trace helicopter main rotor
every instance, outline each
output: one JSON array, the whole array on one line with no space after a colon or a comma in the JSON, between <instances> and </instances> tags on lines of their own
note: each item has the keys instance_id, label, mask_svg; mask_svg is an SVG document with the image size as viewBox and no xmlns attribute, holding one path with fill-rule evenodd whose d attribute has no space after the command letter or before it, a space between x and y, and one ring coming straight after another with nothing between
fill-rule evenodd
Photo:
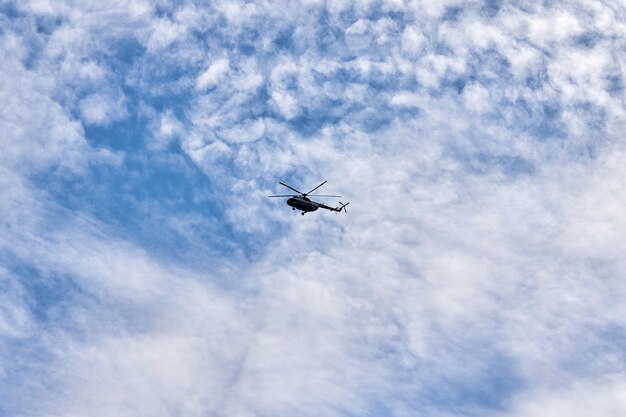
<instances>
[{"instance_id":1,"label":"helicopter main rotor","mask_svg":"<svg viewBox=\"0 0 626 417\"><path fill-rule=\"evenodd\" d=\"M304 193L282 182L278 183L282 185L298 193L299 194L283 195L272 195L267 197L303 197L305 198L310 195L312 196L319 197L340 197L342 196L334 195L317 195L309 194L319 188L327 182L328 181L323 182L306 193Z\"/></svg>"}]
</instances>

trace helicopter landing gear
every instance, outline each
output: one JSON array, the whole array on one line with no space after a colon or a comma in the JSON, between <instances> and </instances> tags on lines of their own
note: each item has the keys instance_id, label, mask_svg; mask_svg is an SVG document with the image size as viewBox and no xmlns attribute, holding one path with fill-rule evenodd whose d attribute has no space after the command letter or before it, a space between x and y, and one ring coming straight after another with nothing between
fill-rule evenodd
<instances>
[{"instance_id":1,"label":"helicopter landing gear","mask_svg":"<svg viewBox=\"0 0 626 417\"><path fill-rule=\"evenodd\" d=\"M305 213L306 212L302 212L301 215L304 215Z\"/></svg>"},{"instance_id":2,"label":"helicopter landing gear","mask_svg":"<svg viewBox=\"0 0 626 417\"><path fill-rule=\"evenodd\" d=\"M292 207L292 210L296 210L295 207Z\"/></svg>"}]
</instances>

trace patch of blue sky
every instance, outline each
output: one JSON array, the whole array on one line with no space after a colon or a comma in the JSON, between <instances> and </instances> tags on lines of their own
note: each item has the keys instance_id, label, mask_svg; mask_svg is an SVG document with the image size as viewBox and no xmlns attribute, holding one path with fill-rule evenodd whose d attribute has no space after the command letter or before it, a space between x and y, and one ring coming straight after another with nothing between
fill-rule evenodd
<instances>
[{"instance_id":1,"label":"patch of blue sky","mask_svg":"<svg viewBox=\"0 0 626 417\"><path fill-rule=\"evenodd\" d=\"M341 120L341 114L333 114L332 109L338 109L339 107L337 101L326 101L329 105L326 112L322 112L319 108L310 109L306 108L302 109L299 115L287 121L288 125L295 131L299 133L304 138L311 137L317 134L321 128L329 124L335 124Z\"/></svg>"},{"instance_id":2,"label":"patch of blue sky","mask_svg":"<svg viewBox=\"0 0 626 417\"><path fill-rule=\"evenodd\" d=\"M0 343L0 349L11 359L3 368L3 376L0 380L0 416L13 416L22 415L25 404L24 397L35 398L43 392L54 390L53 383L46 379L47 373L47 365L55 360L56 356L49 348L44 337L40 333L39 337L22 339L5 343Z\"/></svg>"},{"instance_id":3,"label":"patch of blue sky","mask_svg":"<svg viewBox=\"0 0 626 417\"><path fill-rule=\"evenodd\" d=\"M0 35L7 33L19 33L25 40L28 47L27 55L22 58L24 64L27 69L32 69L33 65L37 62L37 58L44 48L43 42L38 37L38 35L47 33L53 27L56 20L52 19L44 19L32 21L29 17L18 10L10 3L0 5Z\"/></svg>"},{"instance_id":4,"label":"patch of blue sky","mask_svg":"<svg viewBox=\"0 0 626 417\"><path fill-rule=\"evenodd\" d=\"M469 160L467 164L469 171L479 174L491 174L495 170L501 172L505 175L512 178L531 175L536 172L536 167L529 161L520 156L512 155L496 155L482 152L472 156Z\"/></svg>"},{"instance_id":5,"label":"patch of blue sky","mask_svg":"<svg viewBox=\"0 0 626 417\"><path fill-rule=\"evenodd\" d=\"M225 206L211 181L188 157L180 148L177 140L172 140L165 149L149 149L149 144L153 139L149 132L149 119L141 110L146 105L158 113L168 109L183 120L189 104L189 87L177 87L179 81L190 69L162 61L176 62L174 58L150 59L143 55L146 51L135 39L125 38L115 43L111 48L94 55L94 59L104 62L115 82L123 86L127 114L123 119L99 124L85 124L85 138L92 147L109 149L123 156L121 166L92 165L83 176L51 175L49 171L39 175L34 182L40 187L45 189L65 208L86 212L106 223L116 225L127 234L153 250L189 260L188 254L196 254L195 246L206 245L216 254L229 255L244 253L254 257L260 245L237 235L224 217ZM267 111L267 94L262 89L250 97L241 116L262 117ZM199 241L190 241L180 232L168 227L164 220L182 217L199 218L203 221L190 225L194 238L201 237ZM169 86L171 91L155 90L151 86ZM234 172L234 167L222 166L227 171ZM86 95L91 92L86 88L81 95Z\"/></svg>"},{"instance_id":6,"label":"patch of blue sky","mask_svg":"<svg viewBox=\"0 0 626 417\"><path fill-rule=\"evenodd\" d=\"M149 120L141 114L140 106L146 99L135 89L130 87L126 90L128 117L102 125L88 123L85 127L85 137L92 147L109 149L122 155L122 165L92 164L83 175L52 175L48 171L35 178L35 184L44 189L59 203L68 209L88 213L108 224L115 225L143 244L161 253L168 253L176 258L188 259L187 254L196 254L195 245L207 245L214 253L229 254L242 251L242 246L223 217L224 206L209 180L179 147L178 141L173 141L164 149L149 149L148 144L153 139L149 132ZM195 237L202 236L201 241L189 241L184 234L169 227L165 219L200 218L204 220L190 225ZM148 101L152 107L161 110L167 107L181 110L185 103L176 97L165 100L158 97ZM121 72L126 71L135 55L127 52L117 61ZM243 251L252 251L252 246L246 248L244 243Z\"/></svg>"},{"instance_id":7,"label":"patch of blue sky","mask_svg":"<svg viewBox=\"0 0 626 417\"><path fill-rule=\"evenodd\" d=\"M187 259L198 252L198 246L210 247L213 253L230 254L251 248L245 248L245 241L238 240L228 223L223 220L223 206L210 181L174 144L167 153L146 151L142 147L134 151L129 147L124 149L124 161L121 166L102 165L90 167L85 176L56 177L47 175L38 178L36 183L47 191L56 201L69 210L87 213L104 222L118 227L123 233L144 246L162 254L167 253L176 258ZM186 228L177 230L178 220L183 223L190 222L187 226L193 232L194 240L186 236ZM114 137L125 133L114 129L105 129L105 137Z\"/></svg>"},{"instance_id":8,"label":"patch of blue sky","mask_svg":"<svg viewBox=\"0 0 626 417\"><path fill-rule=\"evenodd\" d=\"M172 0L165 2L159 2L154 5L153 12L154 16L158 18L175 18L175 12L180 9L180 7L186 2L183 0Z\"/></svg>"},{"instance_id":9,"label":"patch of blue sky","mask_svg":"<svg viewBox=\"0 0 626 417\"><path fill-rule=\"evenodd\" d=\"M511 132L524 132L529 133L533 140L540 142L555 140L561 140L567 137L567 132L563 123L560 117L561 107L557 102L529 103L524 97L519 97L512 101L505 101L501 103L502 109L507 111L507 115L509 119L507 123L510 127Z\"/></svg>"},{"instance_id":10,"label":"patch of blue sky","mask_svg":"<svg viewBox=\"0 0 626 417\"><path fill-rule=\"evenodd\" d=\"M618 97L623 95L625 87L624 84L624 80L621 74L616 73L608 76L606 80L607 84L607 92L613 97Z\"/></svg>"},{"instance_id":11,"label":"patch of blue sky","mask_svg":"<svg viewBox=\"0 0 626 417\"><path fill-rule=\"evenodd\" d=\"M0 252L0 262L17 285L18 291L5 289L0 280L0 290L7 294L19 295L18 299L28 307L29 316L33 319L33 327L26 335L15 338L5 345L9 348L19 350L30 344L40 344L43 350L47 335L62 333L69 337L82 340L94 333L94 322L85 320L85 316L97 317L100 312L105 311L106 325L116 329L116 324L123 320L125 328L131 327L139 332L149 322L150 316L145 314L142 306L122 302L91 286L74 275L46 262L46 260L35 257L28 259L10 250L5 249ZM63 223L63 219L58 217L57 222ZM42 239L49 239L46 235L42 234Z\"/></svg>"},{"instance_id":12,"label":"patch of blue sky","mask_svg":"<svg viewBox=\"0 0 626 417\"><path fill-rule=\"evenodd\" d=\"M379 386L376 395L365 396L368 400L367 415L391 416L396 414L398 406L416 415L425 416L436 416L444 410L456 416L483 416L488 413L506 410L513 396L525 387L526 383L518 371L516 361L497 347L497 320L489 316L481 317L481 323L465 323L464 330L448 335L444 327L435 331L438 335L437 340L440 346L431 346L435 353L422 357L414 354L408 347L410 342L404 329L404 322L391 314L385 314L383 308L373 319L399 330L384 338L369 338L365 336L361 344L368 347L368 363L387 364L389 375L383 390ZM493 326L493 332L487 333L475 330L483 326Z\"/></svg>"},{"instance_id":13,"label":"patch of blue sky","mask_svg":"<svg viewBox=\"0 0 626 417\"><path fill-rule=\"evenodd\" d=\"M12 19L16 18L21 15L20 14L20 13L16 6L14 2L10 1L5 1L1 3L0 4L0 14L2 14L8 18ZM2 33L3 29L1 25L0 28L0 33Z\"/></svg>"},{"instance_id":14,"label":"patch of blue sky","mask_svg":"<svg viewBox=\"0 0 626 417\"><path fill-rule=\"evenodd\" d=\"M574 44L577 46L581 46L588 49L593 49L599 41L603 39L602 34L597 32L591 32L587 31L579 35L574 38Z\"/></svg>"},{"instance_id":15,"label":"patch of blue sky","mask_svg":"<svg viewBox=\"0 0 626 417\"><path fill-rule=\"evenodd\" d=\"M40 15L36 16L34 24L36 28L36 32L40 34L49 35L53 33L56 30L64 23L64 19L62 17L53 15Z\"/></svg>"},{"instance_id":16,"label":"patch of blue sky","mask_svg":"<svg viewBox=\"0 0 626 417\"><path fill-rule=\"evenodd\" d=\"M507 408L513 396L526 385L515 369L514 362L507 356L480 346L469 345L462 347L463 352L459 352L459 357L444 359L441 367L431 367L427 364L417 366L406 373L398 373L398 400L404 403L406 408L412 409L418 415L438 415L443 410L457 416L481 416L491 412L503 411ZM416 380L417 375L422 376Z\"/></svg>"},{"instance_id":17,"label":"patch of blue sky","mask_svg":"<svg viewBox=\"0 0 626 417\"><path fill-rule=\"evenodd\" d=\"M101 300L80 286L70 277L36 266L32 259L21 259L7 251L0 251L0 262L19 283L19 299L28 306L29 315L34 319L29 325L26 334L15 337L0 338L0 353L11 360L2 363L3 376L0 380L0 415L20 415L20 408L25 405L25 397L36 397L39 391L52 389L50 380L46 378L49 364L53 362L61 352L50 350L51 340L62 334L73 339L84 339L87 334L92 334L94 323L83 320L84 316L74 312L81 310L88 315L95 311ZM6 289L0 285L0 292Z\"/></svg>"},{"instance_id":18,"label":"patch of blue sky","mask_svg":"<svg viewBox=\"0 0 626 417\"><path fill-rule=\"evenodd\" d=\"M616 363L624 363L626 359L626 331L621 323L609 322L598 326L580 324L580 328L569 334L558 338L558 342L564 346L557 362L560 370L567 374L576 375L580 378L592 378L600 372L609 374L615 372ZM569 344L568 348L564 347Z\"/></svg>"},{"instance_id":19,"label":"patch of blue sky","mask_svg":"<svg viewBox=\"0 0 626 417\"><path fill-rule=\"evenodd\" d=\"M24 292L23 299L29 307L29 311L33 314L38 323L51 325L66 324L66 308L73 305L79 296L89 295L69 277L60 275L48 270L43 270L30 261L18 258L13 254L3 250L0 254L0 260L5 268L16 277Z\"/></svg>"},{"instance_id":20,"label":"patch of blue sky","mask_svg":"<svg viewBox=\"0 0 626 417\"><path fill-rule=\"evenodd\" d=\"M469 62L470 70L467 76L475 78L481 82L487 84L500 85L513 84L510 68L510 62L496 49L488 49L486 50L472 53Z\"/></svg>"},{"instance_id":21,"label":"patch of blue sky","mask_svg":"<svg viewBox=\"0 0 626 417\"><path fill-rule=\"evenodd\" d=\"M626 330L621 323L614 322L605 324L599 329L594 329L593 333L586 334L596 334L596 342L592 345L594 348L584 354L584 359L580 362L593 362L593 358L597 358L598 356L619 358L620 363L626 362ZM585 363L577 363L573 370L579 369Z\"/></svg>"},{"instance_id":22,"label":"patch of blue sky","mask_svg":"<svg viewBox=\"0 0 626 417\"><path fill-rule=\"evenodd\" d=\"M467 416L481 416L487 411L505 411L513 395L522 389L524 385L512 368L509 359L505 358L493 358L485 362L485 368L480 374L469 377L462 375L445 379L443 383L436 384L423 394L428 400L430 407L443 409L456 415Z\"/></svg>"},{"instance_id":23,"label":"patch of blue sky","mask_svg":"<svg viewBox=\"0 0 626 417\"><path fill-rule=\"evenodd\" d=\"M342 52L345 39L345 35L343 30L332 25L331 24L329 13L324 9L319 15L317 21L317 25L315 31L315 47L317 52L324 55L330 55L337 54Z\"/></svg>"},{"instance_id":24,"label":"patch of blue sky","mask_svg":"<svg viewBox=\"0 0 626 417\"><path fill-rule=\"evenodd\" d=\"M503 0L485 0L480 10L481 11L481 15L490 18L494 18L498 13L502 7Z\"/></svg>"},{"instance_id":25,"label":"patch of blue sky","mask_svg":"<svg viewBox=\"0 0 626 417\"><path fill-rule=\"evenodd\" d=\"M442 21L447 22L455 22L459 20L464 11L464 8L460 6L449 6L448 8L447 6L441 17Z\"/></svg>"}]
</instances>

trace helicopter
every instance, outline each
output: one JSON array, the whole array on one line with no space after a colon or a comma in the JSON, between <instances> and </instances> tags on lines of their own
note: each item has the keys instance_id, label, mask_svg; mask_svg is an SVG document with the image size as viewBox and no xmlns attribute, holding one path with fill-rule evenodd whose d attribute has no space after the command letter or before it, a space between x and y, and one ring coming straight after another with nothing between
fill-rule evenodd
<instances>
[{"instance_id":1,"label":"helicopter","mask_svg":"<svg viewBox=\"0 0 626 417\"><path fill-rule=\"evenodd\" d=\"M344 204L339 201L340 207L331 207L321 203L313 201L308 198L309 195L319 197L342 197L335 195L311 195L311 193L319 188L327 182L326 180L308 192L304 193L282 182L278 183L294 191L299 194L279 195L275 195L267 196L272 198L277 197L290 197L286 202L286 204L292 207L292 210L300 210L302 215L308 212L312 212L317 210L320 208L326 209L331 211L340 212L342 211L347 212L346 207L349 203Z\"/></svg>"}]
</instances>

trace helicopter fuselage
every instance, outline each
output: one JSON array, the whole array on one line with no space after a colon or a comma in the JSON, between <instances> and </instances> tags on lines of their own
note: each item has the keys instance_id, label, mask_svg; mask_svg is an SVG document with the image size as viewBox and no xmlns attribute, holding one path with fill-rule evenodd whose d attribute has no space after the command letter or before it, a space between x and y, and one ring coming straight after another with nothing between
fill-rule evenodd
<instances>
[{"instance_id":1,"label":"helicopter fuselage","mask_svg":"<svg viewBox=\"0 0 626 417\"><path fill-rule=\"evenodd\" d=\"M292 197L287 200L287 204L295 209L299 210L303 212L310 212L315 211L319 208L318 204L305 197L295 196L297 197Z\"/></svg>"}]
</instances>

